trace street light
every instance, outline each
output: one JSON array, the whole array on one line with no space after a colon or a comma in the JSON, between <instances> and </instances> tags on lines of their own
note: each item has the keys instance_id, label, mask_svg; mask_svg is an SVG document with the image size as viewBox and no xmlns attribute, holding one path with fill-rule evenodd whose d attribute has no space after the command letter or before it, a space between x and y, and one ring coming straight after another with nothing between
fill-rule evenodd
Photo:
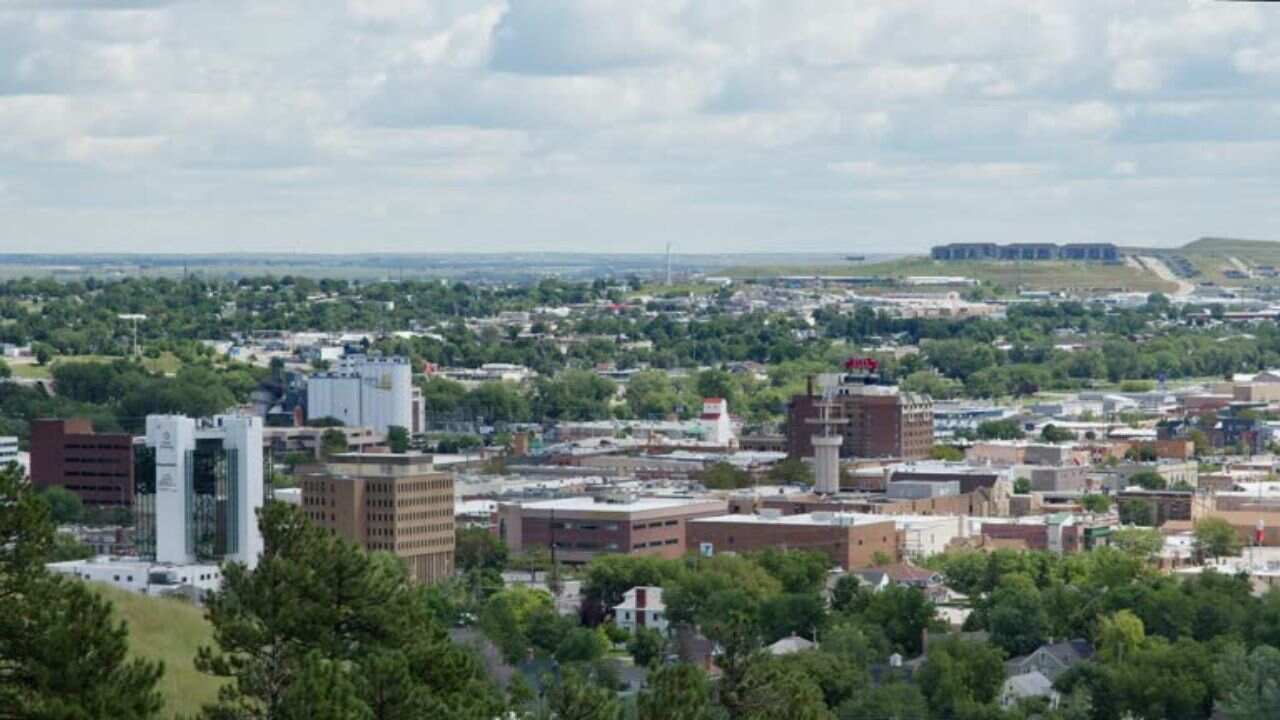
<instances>
[{"instance_id":1,"label":"street light","mask_svg":"<svg viewBox=\"0 0 1280 720\"><path fill-rule=\"evenodd\" d=\"M137 338L138 328L138 322L147 320L147 316L143 314L118 314L118 319L132 322L133 328L133 355L138 357L138 342Z\"/></svg>"}]
</instances>

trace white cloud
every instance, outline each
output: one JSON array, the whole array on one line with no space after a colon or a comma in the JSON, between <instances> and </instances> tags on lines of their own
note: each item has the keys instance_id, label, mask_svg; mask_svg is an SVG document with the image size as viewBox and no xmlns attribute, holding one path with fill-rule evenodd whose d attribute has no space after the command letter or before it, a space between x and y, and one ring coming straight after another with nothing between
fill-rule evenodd
<instances>
[{"instance_id":1,"label":"white cloud","mask_svg":"<svg viewBox=\"0 0 1280 720\"><path fill-rule=\"evenodd\" d=\"M1078 0L867 1L675 0L217 0L0 0L0 196L15 251L18 237L60 250L107 247L203 250L348 249L356 237L369 249L501 249L509 247L648 249L675 235L686 250L916 250L938 240L1020 237L1030 228L1051 239L1111 237L1128 242L1178 243L1195 234L1219 232L1280 236L1280 207L1258 189L1280 181L1280 127L1274 122L1280 16L1245 3Z\"/></svg>"}]
</instances>

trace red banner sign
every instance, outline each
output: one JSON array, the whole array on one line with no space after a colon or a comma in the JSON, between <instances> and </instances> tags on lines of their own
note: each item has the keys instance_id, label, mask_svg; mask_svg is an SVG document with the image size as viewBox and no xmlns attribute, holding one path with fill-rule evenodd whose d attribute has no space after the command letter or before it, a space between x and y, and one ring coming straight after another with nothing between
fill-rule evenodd
<instances>
[{"instance_id":1,"label":"red banner sign","mask_svg":"<svg viewBox=\"0 0 1280 720\"><path fill-rule=\"evenodd\" d=\"M863 371L873 373L877 371L879 365L878 361L870 357L852 357L845 361L845 368L850 371Z\"/></svg>"}]
</instances>

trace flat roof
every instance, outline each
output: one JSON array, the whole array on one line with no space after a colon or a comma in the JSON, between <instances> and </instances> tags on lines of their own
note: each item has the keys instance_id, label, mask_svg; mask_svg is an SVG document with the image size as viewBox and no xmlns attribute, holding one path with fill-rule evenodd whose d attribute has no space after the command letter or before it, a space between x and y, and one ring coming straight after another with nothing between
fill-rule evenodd
<instances>
[{"instance_id":1,"label":"flat roof","mask_svg":"<svg viewBox=\"0 0 1280 720\"><path fill-rule=\"evenodd\" d=\"M523 509L531 510L628 513L684 508L699 504L712 503L724 504L724 501L713 497L699 498L640 497L626 502L611 502L591 496L574 497L530 502L520 504Z\"/></svg>"},{"instance_id":2,"label":"flat roof","mask_svg":"<svg viewBox=\"0 0 1280 720\"><path fill-rule=\"evenodd\" d=\"M922 519L937 522L950 520L954 523L954 518L943 516L922 516L918 517L881 515L860 513L833 513L818 512L804 514L775 516L755 514L750 515L736 514L698 518L688 521L694 523L728 523L785 526L822 526L826 527L851 526L862 526L879 523L905 524Z\"/></svg>"}]
</instances>

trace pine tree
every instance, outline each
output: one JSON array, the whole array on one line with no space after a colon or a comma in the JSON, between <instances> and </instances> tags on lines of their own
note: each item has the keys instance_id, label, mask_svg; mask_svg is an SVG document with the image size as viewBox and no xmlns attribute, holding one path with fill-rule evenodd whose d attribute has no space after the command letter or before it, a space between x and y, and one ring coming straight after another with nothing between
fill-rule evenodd
<instances>
[{"instance_id":1,"label":"pine tree","mask_svg":"<svg viewBox=\"0 0 1280 720\"><path fill-rule=\"evenodd\" d=\"M131 720L156 717L164 702L155 687L164 670L160 664L128 658L127 628L113 619L112 605L83 583L48 572L43 566L52 547L54 531L45 502L34 495L17 471L0 468L0 718L107 718Z\"/></svg>"},{"instance_id":2,"label":"pine tree","mask_svg":"<svg viewBox=\"0 0 1280 720\"><path fill-rule=\"evenodd\" d=\"M411 584L400 560L386 554L371 554L311 524L297 508L272 502L260 514L265 549L254 571L234 563L224 567L223 588L208 599L208 616L214 628L214 647L202 647L195 662L199 670L233 680L222 688L216 703L206 708L204 717L222 720L281 720L292 717L305 696L306 678L335 677L351 684L350 693L343 689L342 703L350 696L360 709L348 717L384 720L430 717L445 720L497 717L505 703L475 657L450 642L444 630L432 619L424 589Z\"/></svg>"}]
</instances>

